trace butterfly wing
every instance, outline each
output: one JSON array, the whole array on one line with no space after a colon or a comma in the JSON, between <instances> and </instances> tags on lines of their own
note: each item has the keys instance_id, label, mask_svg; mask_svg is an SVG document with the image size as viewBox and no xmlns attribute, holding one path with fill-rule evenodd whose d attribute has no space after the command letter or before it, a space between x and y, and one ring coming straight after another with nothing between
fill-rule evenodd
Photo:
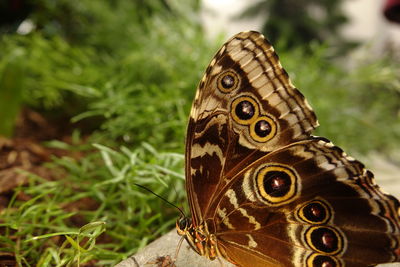
<instances>
[{"instance_id":1,"label":"butterfly wing","mask_svg":"<svg viewBox=\"0 0 400 267\"><path fill-rule=\"evenodd\" d=\"M308 137L310 133L318 124L314 113L303 96L291 83L287 74L280 64L278 58L273 48L261 34L256 32L245 32L238 34L229 40L217 53L213 59L199 85L193 105L188 125L186 145L186 186L194 224L198 224L207 217L207 213L216 193L231 176L247 164L246 158L255 158L293 142Z\"/></svg>"},{"instance_id":2,"label":"butterfly wing","mask_svg":"<svg viewBox=\"0 0 400 267\"><path fill-rule=\"evenodd\" d=\"M247 32L236 35L221 48L212 61L200 83L193 105L189 122L186 144L186 186L193 219L193 226L206 225L208 232L216 237L220 254L240 266L363 266L383 262L397 261L400 253L399 246L398 201L390 196L383 194L373 182L372 174L364 169L362 164L346 156L342 150L323 139L314 138L309 135L318 124L314 113L300 92L293 86L272 47L260 33Z\"/></svg>"},{"instance_id":3,"label":"butterfly wing","mask_svg":"<svg viewBox=\"0 0 400 267\"><path fill-rule=\"evenodd\" d=\"M398 210L399 202L392 196L384 194L374 182L372 173L366 170L361 163L349 157L339 148L320 138L313 138L295 143L266 155L255 161L236 175L220 192L218 205L216 205L214 217L210 219L213 223L220 248L228 259L240 266L368 266L380 263L400 261L400 231Z\"/></svg>"}]
</instances>

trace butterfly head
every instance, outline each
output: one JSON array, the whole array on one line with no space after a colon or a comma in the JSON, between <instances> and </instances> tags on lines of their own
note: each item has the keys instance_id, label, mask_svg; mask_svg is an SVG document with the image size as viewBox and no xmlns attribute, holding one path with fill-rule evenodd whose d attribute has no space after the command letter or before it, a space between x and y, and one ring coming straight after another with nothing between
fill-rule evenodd
<instances>
[{"instance_id":1,"label":"butterfly head","mask_svg":"<svg viewBox=\"0 0 400 267\"><path fill-rule=\"evenodd\" d=\"M181 216L176 222L176 227L178 234L182 236L186 235L187 231L192 227L192 222L191 218L185 216Z\"/></svg>"},{"instance_id":2,"label":"butterfly head","mask_svg":"<svg viewBox=\"0 0 400 267\"><path fill-rule=\"evenodd\" d=\"M183 236L195 252L212 260L216 258L217 256L221 256L221 252L217 249L217 243L215 235L209 233L208 228L206 223L203 223L197 226L193 225L192 219L186 216L182 216L177 220L176 225L177 233L181 236Z\"/></svg>"}]
</instances>

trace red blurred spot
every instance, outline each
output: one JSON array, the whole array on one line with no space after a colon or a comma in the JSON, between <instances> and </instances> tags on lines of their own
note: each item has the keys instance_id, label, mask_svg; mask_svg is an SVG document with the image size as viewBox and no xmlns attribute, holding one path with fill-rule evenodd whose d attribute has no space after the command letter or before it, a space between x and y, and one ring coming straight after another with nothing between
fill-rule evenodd
<instances>
[{"instance_id":1,"label":"red blurred spot","mask_svg":"<svg viewBox=\"0 0 400 267\"><path fill-rule=\"evenodd\" d=\"M400 23L400 0L386 0L385 6L384 7L384 11L383 11L385 16L388 20L393 22Z\"/></svg>"}]
</instances>

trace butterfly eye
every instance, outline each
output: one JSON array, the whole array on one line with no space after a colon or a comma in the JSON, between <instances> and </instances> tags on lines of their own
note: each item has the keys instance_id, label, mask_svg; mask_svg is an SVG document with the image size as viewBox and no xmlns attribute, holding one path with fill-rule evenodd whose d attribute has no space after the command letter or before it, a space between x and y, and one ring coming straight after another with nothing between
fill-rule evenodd
<instances>
[{"instance_id":1,"label":"butterfly eye","mask_svg":"<svg viewBox=\"0 0 400 267\"><path fill-rule=\"evenodd\" d=\"M306 222L314 224L319 224L326 223L330 218L332 213L330 208L329 208L327 204L319 200L317 200L308 203L304 205L298 210L297 214L300 219Z\"/></svg>"},{"instance_id":2,"label":"butterfly eye","mask_svg":"<svg viewBox=\"0 0 400 267\"><path fill-rule=\"evenodd\" d=\"M250 129L250 134L252 138L256 141L260 142L264 142L268 141L273 138L276 134L277 130L277 125L273 119L269 117L265 116L260 116L251 124Z\"/></svg>"},{"instance_id":3,"label":"butterfly eye","mask_svg":"<svg viewBox=\"0 0 400 267\"><path fill-rule=\"evenodd\" d=\"M182 217L178 219L176 223L178 231L178 234L183 235L184 235L188 228L190 227L191 221L189 218L185 217Z\"/></svg>"},{"instance_id":4,"label":"butterfly eye","mask_svg":"<svg viewBox=\"0 0 400 267\"><path fill-rule=\"evenodd\" d=\"M234 120L238 123L244 125L250 125L258 116L258 105L256 101L252 98L247 96L243 96L245 97L240 97L234 100L231 105L231 114Z\"/></svg>"},{"instance_id":5,"label":"butterfly eye","mask_svg":"<svg viewBox=\"0 0 400 267\"><path fill-rule=\"evenodd\" d=\"M217 80L217 85L218 89L224 93L228 93L238 88L239 84L239 79L237 74L232 71L228 71L221 73Z\"/></svg>"},{"instance_id":6,"label":"butterfly eye","mask_svg":"<svg viewBox=\"0 0 400 267\"><path fill-rule=\"evenodd\" d=\"M324 226L325 227L319 226L315 226L308 229L306 233L306 241L309 246L314 250L318 252L330 255L336 254L342 250L343 246L343 239L337 230L333 228Z\"/></svg>"},{"instance_id":7,"label":"butterfly eye","mask_svg":"<svg viewBox=\"0 0 400 267\"><path fill-rule=\"evenodd\" d=\"M329 256L317 254L312 254L307 260L307 266L310 267L336 267L341 266L336 258Z\"/></svg>"},{"instance_id":8,"label":"butterfly eye","mask_svg":"<svg viewBox=\"0 0 400 267\"><path fill-rule=\"evenodd\" d=\"M266 201L271 205L283 204L289 201L293 198L296 193L298 188L296 180L296 174L292 170L285 166L267 165L259 170L256 175L256 183L259 195Z\"/></svg>"}]
</instances>

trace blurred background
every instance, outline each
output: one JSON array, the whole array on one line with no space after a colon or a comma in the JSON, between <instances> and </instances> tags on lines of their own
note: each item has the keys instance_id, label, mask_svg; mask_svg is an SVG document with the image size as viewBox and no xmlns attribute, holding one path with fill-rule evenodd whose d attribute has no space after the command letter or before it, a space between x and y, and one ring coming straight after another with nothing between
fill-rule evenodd
<instances>
[{"instance_id":1,"label":"blurred background","mask_svg":"<svg viewBox=\"0 0 400 267\"><path fill-rule=\"evenodd\" d=\"M134 182L146 186L179 206L187 207L184 186L184 143L187 119L198 82L215 52L231 35L244 30L260 30L273 44L293 82L307 98L318 116L320 125L315 134L327 137L346 151L366 163L385 190L400 197L400 158L400 3L395 0L307 0L220 0L152 0L2 0L0 6L0 265L39 266L107 266L115 264L174 227L178 212L156 197L136 187Z\"/></svg>"}]
</instances>

